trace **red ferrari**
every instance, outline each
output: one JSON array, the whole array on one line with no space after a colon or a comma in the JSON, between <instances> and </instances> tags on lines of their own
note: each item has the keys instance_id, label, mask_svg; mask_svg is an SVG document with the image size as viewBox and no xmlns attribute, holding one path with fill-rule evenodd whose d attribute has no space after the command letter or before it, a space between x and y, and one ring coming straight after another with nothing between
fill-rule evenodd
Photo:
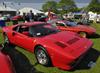
<instances>
[{"instance_id":1,"label":"red ferrari","mask_svg":"<svg viewBox=\"0 0 100 73\"><path fill-rule=\"evenodd\" d=\"M0 45L0 73L36 73L38 72L41 73L35 69L30 63L29 61L24 54L23 54L17 50L16 51L15 47L12 47L11 44L4 43L3 46L3 48L1 44Z\"/></svg>"},{"instance_id":2,"label":"red ferrari","mask_svg":"<svg viewBox=\"0 0 100 73\"><path fill-rule=\"evenodd\" d=\"M24 18L22 16L18 15L13 17L12 16L11 20L22 20Z\"/></svg>"},{"instance_id":3,"label":"red ferrari","mask_svg":"<svg viewBox=\"0 0 100 73\"><path fill-rule=\"evenodd\" d=\"M78 35L75 33L67 31L60 31L50 25L50 24L42 22L31 22L27 23L22 23L17 25L9 26L3 28L3 32L5 37L5 41L6 43L10 43L21 47L31 52L32 53L34 53L39 64L41 64L45 66L53 65L54 66L62 69L69 70L76 66L78 63L86 53L92 46L93 45L92 41L86 38L82 38Z\"/></svg>"},{"instance_id":4,"label":"red ferrari","mask_svg":"<svg viewBox=\"0 0 100 73\"><path fill-rule=\"evenodd\" d=\"M78 33L80 36L85 37L92 35L93 35L97 32L96 31L93 27L84 25L79 25L76 23L72 21L60 20L61 21L57 21L56 24L58 28L59 29L63 31L70 31Z\"/></svg>"},{"instance_id":5,"label":"red ferrari","mask_svg":"<svg viewBox=\"0 0 100 73\"><path fill-rule=\"evenodd\" d=\"M9 57L10 56L7 56L1 52L0 53L0 73L14 73L13 67L12 66L11 61Z\"/></svg>"},{"instance_id":6,"label":"red ferrari","mask_svg":"<svg viewBox=\"0 0 100 73\"><path fill-rule=\"evenodd\" d=\"M0 43L0 73L14 73L14 68L12 67L12 63L10 57L9 56L4 54L4 53L1 52L2 48L2 45Z\"/></svg>"}]
</instances>

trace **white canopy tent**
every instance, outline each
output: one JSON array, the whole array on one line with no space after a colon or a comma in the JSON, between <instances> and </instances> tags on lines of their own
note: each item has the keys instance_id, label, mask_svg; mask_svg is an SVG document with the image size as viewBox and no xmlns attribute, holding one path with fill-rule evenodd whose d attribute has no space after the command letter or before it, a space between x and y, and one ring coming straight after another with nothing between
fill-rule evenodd
<instances>
[{"instance_id":1,"label":"white canopy tent","mask_svg":"<svg viewBox=\"0 0 100 73\"><path fill-rule=\"evenodd\" d=\"M8 14L12 16L16 15L17 10L10 7L0 6L0 15L8 15Z\"/></svg>"},{"instance_id":2,"label":"white canopy tent","mask_svg":"<svg viewBox=\"0 0 100 73\"><path fill-rule=\"evenodd\" d=\"M9 7L1 6L0 7L0 11L17 11L17 10Z\"/></svg>"},{"instance_id":3,"label":"white canopy tent","mask_svg":"<svg viewBox=\"0 0 100 73\"><path fill-rule=\"evenodd\" d=\"M45 12L45 15L48 15L48 12ZM50 12L52 14L56 14L54 12Z\"/></svg>"},{"instance_id":4,"label":"white canopy tent","mask_svg":"<svg viewBox=\"0 0 100 73\"><path fill-rule=\"evenodd\" d=\"M26 8L19 9L20 15L23 15L23 13L29 13L30 11L31 9L34 14L35 15L38 13L45 13L43 12L29 7L24 7Z\"/></svg>"}]
</instances>

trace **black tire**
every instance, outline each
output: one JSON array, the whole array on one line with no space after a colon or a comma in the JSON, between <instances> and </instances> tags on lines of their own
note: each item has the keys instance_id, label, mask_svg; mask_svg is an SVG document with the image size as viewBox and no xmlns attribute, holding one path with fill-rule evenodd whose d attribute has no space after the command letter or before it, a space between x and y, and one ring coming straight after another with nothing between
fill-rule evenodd
<instances>
[{"instance_id":1,"label":"black tire","mask_svg":"<svg viewBox=\"0 0 100 73\"><path fill-rule=\"evenodd\" d=\"M9 44L10 43L9 40L6 33L5 35L4 33L4 43L8 43Z\"/></svg>"},{"instance_id":2,"label":"black tire","mask_svg":"<svg viewBox=\"0 0 100 73\"><path fill-rule=\"evenodd\" d=\"M38 63L45 66L51 66L51 61L49 56L46 50L44 50L46 49L41 46L38 46L35 50L35 56L37 60Z\"/></svg>"},{"instance_id":3,"label":"black tire","mask_svg":"<svg viewBox=\"0 0 100 73\"><path fill-rule=\"evenodd\" d=\"M10 42L8 37L7 34L4 33L4 41L3 46L4 48L5 44L9 44L10 46L15 47L15 45L11 43Z\"/></svg>"}]
</instances>

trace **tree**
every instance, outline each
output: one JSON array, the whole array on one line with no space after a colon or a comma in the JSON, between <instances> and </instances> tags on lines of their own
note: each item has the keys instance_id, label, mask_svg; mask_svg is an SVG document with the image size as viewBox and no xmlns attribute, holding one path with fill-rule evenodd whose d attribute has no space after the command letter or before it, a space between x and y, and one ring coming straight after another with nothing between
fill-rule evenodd
<instances>
[{"instance_id":1,"label":"tree","mask_svg":"<svg viewBox=\"0 0 100 73\"><path fill-rule=\"evenodd\" d=\"M69 12L73 12L77 10L77 7L74 1L72 0L61 0L58 4L57 8L58 6L58 8L62 8L62 12L65 13Z\"/></svg>"},{"instance_id":2,"label":"tree","mask_svg":"<svg viewBox=\"0 0 100 73\"><path fill-rule=\"evenodd\" d=\"M88 11L92 11L95 12L100 13L100 0L92 0L88 6L87 9Z\"/></svg>"},{"instance_id":3,"label":"tree","mask_svg":"<svg viewBox=\"0 0 100 73\"><path fill-rule=\"evenodd\" d=\"M43 11L48 11L48 9L50 9L55 13L57 13L57 2L53 1L49 1L45 3L42 7Z\"/></svg>"}]
</instances>

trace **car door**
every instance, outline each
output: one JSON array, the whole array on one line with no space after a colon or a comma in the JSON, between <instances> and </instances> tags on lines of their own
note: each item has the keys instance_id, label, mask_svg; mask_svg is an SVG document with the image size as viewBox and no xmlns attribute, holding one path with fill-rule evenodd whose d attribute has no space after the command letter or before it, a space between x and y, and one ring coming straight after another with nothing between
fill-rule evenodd
<instances>
[{"instance_id":1,"label":"car door","mask_svg":"<svg viewBox=\"0 0 100 73\"><path fill-rule=\"evenodd\" d=\"M34 38L29 36L22 33L24 31L22 29L24 28L20 28L26 25L21 25L19 26L18 27L16 30L17 31L12 33L15 45L19 46L20 47L25 48L27 50L32 51L33 50L34 42L33 43L34 39ZM27 30L27 32L28 32L28 31Z\"/></svg>"},{"instance_id":2,"label":"car door","mask_svg":"<svg viewBox=\"0 0 100 73\"><path fill-rule=\"evenodd\" d=\"M63 31L69 31L76 32L76 27L69 26L65 24L59 23L57 24L57 28Z\"/></svg>"}]
</instances>

